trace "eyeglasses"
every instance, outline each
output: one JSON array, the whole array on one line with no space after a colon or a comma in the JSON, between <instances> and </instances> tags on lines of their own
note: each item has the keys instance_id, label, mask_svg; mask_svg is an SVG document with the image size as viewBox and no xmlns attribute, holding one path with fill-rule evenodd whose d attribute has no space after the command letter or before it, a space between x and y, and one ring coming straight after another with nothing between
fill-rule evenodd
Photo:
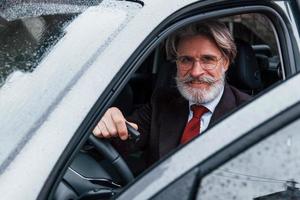
<instances>
[{"instance_id":1,"label":"eyeglasses","mask_svg":"<svg viewBox=\"0 0 300 200\"><path fill-rule=\"evenodd\" d=\"M199 62L202 68L206 70L210 70L215 69L218 64L218 63L222 58L222 56L219 58L210 55L206 55L199 58L195 58L190 56L178 56L175 60L180 67L182 67L187 70L192 68L196 62Z\"/></svg>"}]
</instances>

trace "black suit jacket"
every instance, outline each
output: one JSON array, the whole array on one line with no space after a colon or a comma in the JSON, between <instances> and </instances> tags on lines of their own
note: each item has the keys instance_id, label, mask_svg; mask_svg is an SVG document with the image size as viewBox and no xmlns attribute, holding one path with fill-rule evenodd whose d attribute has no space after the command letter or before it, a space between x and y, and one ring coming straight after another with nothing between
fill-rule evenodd
<instances>
[{"instance_id":1,"label":"black suit jacket","mask_svg":"<svg viewBox=\"0 0 300 200\"><path fill-rule=\"evenodd\" d=\"M117 142L117 148L121 148L121 152L129 152L138 149L143 150L146 154L147 165L150 165L174 149L178 146L184 129L188 119L189 109L189 104L187 100L182 97L176 88L159 88L153 94L150 103L135 111L127 120L135 123L138 125L138 129L141 134L140 140L134 144L129 142L124 146L123 142ZM227 84L225 84L224 92L212 116L209 126L210 127L228 113L243 103L249 100L250 96L237 90L237 89Z\"/></svg>"}]
</instances>

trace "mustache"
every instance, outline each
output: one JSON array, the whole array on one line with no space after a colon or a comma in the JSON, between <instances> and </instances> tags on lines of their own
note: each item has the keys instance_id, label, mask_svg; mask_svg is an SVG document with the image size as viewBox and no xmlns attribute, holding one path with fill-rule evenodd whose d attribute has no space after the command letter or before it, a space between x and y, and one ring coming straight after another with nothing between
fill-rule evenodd
<instances>
[{"instance_id":1,"label":"mustache","mask_svg":"<svg viewBox=\"0 0 300 200\"><path fill-rule=\"evenodd\" d=\"M219 80L217 79L216 79L210 76L193 77L190 75L186 75L188 76L180 78L176 77L175 79L180 82L186 84L186 83L195 82L210 84L210 85L213 84Z\"/></svg>"}]
</instances>

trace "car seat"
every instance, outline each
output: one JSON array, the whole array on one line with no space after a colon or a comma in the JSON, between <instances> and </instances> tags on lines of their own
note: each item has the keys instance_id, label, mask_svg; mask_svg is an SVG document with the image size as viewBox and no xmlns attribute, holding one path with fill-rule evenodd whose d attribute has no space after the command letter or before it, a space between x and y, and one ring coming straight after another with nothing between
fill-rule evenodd
<instances>
[{"instance_id":1,"label":"car seat","mask_svg":"<svg viewBox=\"0 0 300 200\"><path fill-rule=\"evenodd\" d=\"M258 64L256 56L254 51L250 44L242 40L237 39L235 42L237 47L237 53L236 57L234 61L229 68L227 72L227 79L228 83L249 94L252 95L256 94L263 89L263 85L261 77L261 73Z\"/></svg>"}]
</instances>

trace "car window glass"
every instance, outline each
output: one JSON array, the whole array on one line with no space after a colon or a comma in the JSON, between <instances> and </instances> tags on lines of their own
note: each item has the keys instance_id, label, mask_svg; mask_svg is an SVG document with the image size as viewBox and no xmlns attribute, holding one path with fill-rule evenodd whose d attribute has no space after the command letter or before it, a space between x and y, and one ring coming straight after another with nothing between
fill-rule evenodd
<instances>
[{"instance_id":1,"label":"car window glass","mask_svg":"<svg viewBox=\"0 0 300 200\"><path fill-rule=\"evenodd\" d=\"M300 192L297 186L300 179L300 163L298 158L300 150L300 135L297 133L300 128L300 119L278 131L276 133L250 148L246 151L220 167L202 179L197 197L202 200L209 200L226 199L230 200L239 199L253 199L257 200L262 199L300 199Z\"/></svg>"}]
</instances>

